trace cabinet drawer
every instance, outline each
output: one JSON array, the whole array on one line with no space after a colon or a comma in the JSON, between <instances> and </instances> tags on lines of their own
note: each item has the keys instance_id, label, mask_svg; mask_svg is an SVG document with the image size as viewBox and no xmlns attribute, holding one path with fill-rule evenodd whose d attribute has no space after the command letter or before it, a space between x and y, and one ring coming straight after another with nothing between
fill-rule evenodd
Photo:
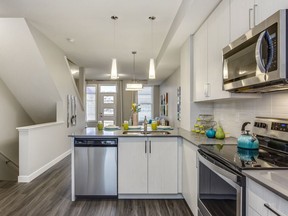
<instances>
[{"instance_id":1,"label":"cabinet drawer","mask_svg":"<svg viewBox=\"0 0 288 216\"><path fill-rule=\"evenodd\" d=\"M265 208L264 204L268 205L274 210L283 216L288 215L288 201L280 197L266 188L251 180L252 179L247 179L247 208L248 216L250 215L251 210L252 209L253 210L262 216L272 216L277 215L270 210L266 207ZM252 213L251 213L252 216L254 214Z\"/></svg>"}]
</instances>

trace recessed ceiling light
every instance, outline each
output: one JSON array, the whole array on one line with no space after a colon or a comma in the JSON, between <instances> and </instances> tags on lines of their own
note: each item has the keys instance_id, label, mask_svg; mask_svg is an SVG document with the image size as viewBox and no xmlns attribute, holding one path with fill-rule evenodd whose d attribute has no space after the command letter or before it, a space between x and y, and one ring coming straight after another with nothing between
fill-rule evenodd
<instances>
[{"instance_id":1,"label":"recessed ceiling light","mask_svg":"<svg viewBox=\"0 0 288 216\"><path fill-rule=\"evenodd\" d=\"M71 43L74 43L75 41L75 39L73 38L67 38L66 40Z\"/></svg>"}]
</instances>

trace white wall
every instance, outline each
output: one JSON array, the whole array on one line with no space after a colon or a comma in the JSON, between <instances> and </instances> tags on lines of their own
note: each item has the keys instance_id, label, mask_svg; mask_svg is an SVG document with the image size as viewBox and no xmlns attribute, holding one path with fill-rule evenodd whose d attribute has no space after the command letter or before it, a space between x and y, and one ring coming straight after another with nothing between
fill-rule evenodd
<instances>
[{"instance_id":1,"label":"white wall","mask_svg":"<svg viewBox=\"0 0 288 216\"><path fill-rule=\"evenodd\" d=\"M223 102L224 101L214 103L214 111L215 119L221 122L223 126L224 131L232 136L238 137L241 133L241 126L245 121L249 121L253 123L255 117L258 116L273 117L288 118L288 92L278 92L263 94L263 97L258 99L241 100L237 101ZM252 125L247 126L251 131Z\"/></svg>"},{"instance_id":2,"label":"white wall","mask_svg":"<svg viewBox=\"0 0 288 216\"><path fill-rule=\"evenodd\" d=\"M18 132L16 129L16 127L35 124L34 123L19 103L0 78L0 105L1 109L0 116L1 121L0 122L0 152L4 153L7 157L13 161L18 164L19 149L18 140ZM5 179L9 179L15 174L15 170L11 170L14 168L9 167L7 168L6 164L1 161L0 170L1 170L0 175L1 180ZM4 170L7 169L7 172Z\"/></svg>"},{"instance_id":3,"label":"white wall","mask_svg":"<svg viewBox=\"0 0 288 216\"><path fill-rule=\"evenodd\" d=\"M1 78L31 118L36 123L40 123L54 121L56 120L56 105L60 98L56 88L41 56L25 20L22 18L0 18L0 39L1 43L0 56L1 54L0 63L1 67L0 74Z\"/></svg>"},{"instance_id":4,"label":"white wall","mask_svg":"<svg viewBox=\"0 0 288 216\"><path fill-rule=\"evenodd\" d=\"M61 98L57 103L57 122L43 125L37 125L30 127L26 127L18 128L19 132L19 173L18 182L29 182L44 172L56 163L68 155L71 150L70 139L68 135L85 128L85 113L80 101L77 97L77 125L67 128L66 120L67 112L67 95L79 96L76 86L72 77L63 51L59 49L56 45L30 24L28 24L30 30L40 52L41 57L44 61L46 68L54 83L57 92L59 92Z\"/></svg>"},{"instance_id":5,"label":"white wall","mask_svg":"<svg viewBox=\"0 0 288 216\"><path fill-rule=\"evenodd\" d=\"M165 119L168 120L170 125L176 128L179 127L180 127L180 121L177 120L177 89L180 85L180 74L181 76L180 68L171 75L163 82L161 83L160 88L160 95L167 93L168 93L168 116L165 116Z\"/></svg>"},{"instance_id":6,"label":"white wall","mask_svg":"<svg viewBox=\"0 0 288 216\"><path fill-rule=\"evenodd\" d=\"M73 82L74 81L66 61L65 58L65 53L55 44L34 27L28 23L28 26L44 61L47 69L52 78L53 81L59 93L61 98L61 102L59 108L62 110L59 112L63 114L57 116L57 121L62 121L66 122L67 110L67 95L71 95L78 96L78 91L76 87ZM81 103L77 97L77 126L66 129L66 135L70 134L76 130L83 129L85 126L85 113ZM69 143L69 140L66 141Z\"/></svg>"}]
</instances>

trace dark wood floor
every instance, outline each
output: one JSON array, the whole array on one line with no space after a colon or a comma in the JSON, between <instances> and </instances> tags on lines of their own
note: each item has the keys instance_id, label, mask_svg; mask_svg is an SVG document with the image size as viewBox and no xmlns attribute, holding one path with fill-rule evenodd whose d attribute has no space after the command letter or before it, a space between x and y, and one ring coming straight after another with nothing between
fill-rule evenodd
<instances>
[{"instance_id":1,"label":"dark wood floor","mask_svg":"<svg viewBox=\"0 0 288 216\"><path fill-rule=\"evenodd\" d=\"M18 183L14 182L0 181L0 216L77 216L87 216L91 215L100 216L192 216L192 214L183 200L84 200L72 202L71 199L71 186L70 155L59 163L37 178L30 183Z\"/></svg>"}]
</instances>

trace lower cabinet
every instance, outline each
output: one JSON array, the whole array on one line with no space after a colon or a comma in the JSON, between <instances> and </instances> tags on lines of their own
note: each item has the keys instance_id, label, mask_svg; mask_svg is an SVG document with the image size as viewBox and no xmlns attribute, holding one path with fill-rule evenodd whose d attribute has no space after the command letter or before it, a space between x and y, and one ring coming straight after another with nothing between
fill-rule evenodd
<instances>
[{"instance_id":1,"label":"lower cabinet","mask_svg":"<svg viewBox=\"0 0 288 216\"><path fill-rule=\"evenodd\" d=\"M183 139L183 158L182 162L183 168L182 173L183 171L182 184L182 192L183 196L194 216L198 216L197 215L198 206L197 208L198 193L198 183L197 179L198 179L197 158L197 150L198 148L189 142Z\"/></svg>"},{"instance_id":2,"label":"lower cabinet","mask_svg":"<svg viewBox=\"0 0 288 216\"><path fill-rule=\"evenodd\" d=\"M260 185L252 180L248 178L247 179L246 199L247 215L250 216L276 216L276 212L280 215L288 215L288 201L280 197L266 188Z\"/></svg>"},{"instance_id":3,"label":"lower cabinet","mask_svg":"<svg viewBox=\"0 0 288 216\"><path fill-rule=\"evenodd\" d=\"M171 137L167 138L163 137L153 137L145 138L141 137L121 138L120 136L118 144L118 194L178 194L178 147L177 138Z\"/></svg>"}]
</instances>

